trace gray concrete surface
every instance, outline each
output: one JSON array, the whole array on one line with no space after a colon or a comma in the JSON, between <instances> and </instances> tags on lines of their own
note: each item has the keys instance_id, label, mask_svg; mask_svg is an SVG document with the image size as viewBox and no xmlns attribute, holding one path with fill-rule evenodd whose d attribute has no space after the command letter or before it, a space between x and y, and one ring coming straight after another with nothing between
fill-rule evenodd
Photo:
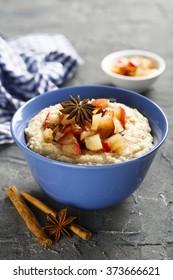
<instances>
[{"instance_id":1,"label":"gray concrete surface","mask_svg":"<svg viewBox=\"0 0 173 280\"><path fill-rule=\"evenodd\" d=\"M64 260L73 259L77 260L114 259L135 259L139 260L150 259L173 259L173 149L172 145L173 113L173 95L172 91L173 85L172 73L173 65L173 4L172 0L120 0L100 0L96 1L90 0L86 1L78 0L40 0L34 1L0 0L0 32L6 36L11 37L21 34L44 32L54 32L64 34L71 42L83 59L85 63L78 71L73 79L63 86L72 85L95 84L111 84L100 68L101 59L107 54L115 50L131 48L143 49L155 52L163 56L167 64L166 70L163 75L145 95L160 105L168 117L169 125L169 133L166 141L157 155L146 178L138 190L131 197L120 204L111 208L97 211L89 211L70 209L70 214L78 216L78 222L93 232L93 237L88 241L84 241L75 236L70 240L63 238L49 249L42 249L37 241L29 231L7 197L4 190L11 184L17 185L19 189L28 191L58 210L63 207L43 194L33 179L29 171L21 153L15 144L0 146L0 259L60 259ZM42 213L33 209L39 219L43 219Z\"/></svg>"}]
</instances>

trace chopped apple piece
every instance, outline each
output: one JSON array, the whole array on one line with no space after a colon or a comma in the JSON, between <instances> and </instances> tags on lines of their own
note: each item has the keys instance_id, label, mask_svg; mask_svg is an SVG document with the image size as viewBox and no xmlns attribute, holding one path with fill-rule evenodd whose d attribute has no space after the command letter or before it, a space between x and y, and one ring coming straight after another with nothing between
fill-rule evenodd
<instances>
[{"instance_id":1,"label":"chopped apple piece","mask_svg":"<svg viewBox=\"0 0 173 280\"><path fill-rule=\"evenodd\" d=\"M120 121L120 120L115 117L113 118L114 126L114 133L119 133L123 131L124 129Z\"/></svg>"},{"instance_id":2,"label":"chopped apple piece","mask_svg":"<svg viewBox=\"0 0 173 280\"><path fill-rule=\"evenodd\" d=\"M77 157L81 156L81 149L79 143L77 142L78 143L69 144L63 145L65 144L61 145L61 149L64 154L68 156Z\"/></svg>"},{"instance_id":3,"label":"chopped apple piece","mask_svg":"<svg viewBox=\"0 0 173 280\"><path fill-rule=\"evenodd\" d=\"M75 117L74 117L71 119L67 119L68 117L68 115L64 115L64 116L61 121L62 125L66 126L66 125L74 123L75 119Z\"/></svg>"},{"instance_id":4,"label":"chopped apple piece","mask_svg":"<svg viewBox=\"0 0 173 280\"><path fill-rule=\"evenodd\" d=\"M84 129L80 126L76 124L72 124L72 130L75 135L80 135L80 134L83 130Z\"/></svg>"},{"instance_id":5,"label":"chopped apple piece","mask_svg":"<svg viewBox=\"0 0 173 280\"><path fill-rule=\"evenodd\" d=\"M61 130L61 125L57 124L59 125L56 125L53 129L53 134L57 134L56 133Z\"/></svg>"},{"instance_id":6,"label":"chopped apple piece","mask_svg":"<svg viewBox=\"0 0 173 280\"><path fill-rule=\"evenodd\" d=\"M72 132L72 125L70 124L68 124L64 126L63 127L61 131L63 134L67 133L68 132Z\"/></svg>"},{"instance_id":7,"label":"chopped apple piece","mask_svg":"<svg viewBox=\"0 0 173 280\"><path fill-rule=\"evenodd\" d=\"M48 128L46 128L45 130L44 128L43 135L42 133L43 139L47 142L52 142L53 140L53 133L52 129Z\"/></svg>"},{"instance_id":8,"label":"chopped apple piece","mask_svg":"<svg viewBox=\"0 0 173 280\"><path fill-rule=\"evenodd\" d=\"M75 143L77 143L77 140L73 133L69 132L68 132L64 134L63 135L58 141L59 144L63 145L67 145Z\"/></svg>"},{"instance_id":9,"label":"chopped apple piece","mask_svg":"<svg viewBox=\"0 0 173 280\"><path fill-rule=\"evenodd\" d=\"M120 121L123 128L125 129L126 117L126 113L124 109L122 107L118 106L114 112L114 116Z\"/></svg>"},{"instance_id":10,"label":"chopped apple piece","mask_svg":"<svg viewBox=\"0 0 173 280\"><path fill-rule=\"evenodd\" d=\"M75 124L68 124L64 126L63 127L61 131L61 132L65 134L65 133L70 132L74 134L75 135L79 135L83 130L79 125Z\"/></svg>"},{"instance_id":11,"label":"chopped apple piece","mask_svg":"<svg viewBox=\"0 0 173 280\"><path fill-rule=\"evenodd\" d=\"M120 153L127 147L127 143L126 142L121 134L114 134L114 135L110 137L103 141L103 145L106 150L109 151L113 152Z\"/></svg>"},{"instance_id":12,"label":"chopped apple piece","mask_svg":"<svg viewBox=\"0 0 173 280\"><path fill-rule=\"evenodd\" d=\"M95 134L95 132L93 131L82 131L80 135L80 141L81 141L90 136Z\"/></svg>"},{"instance_id":13,"label":"chopped apple piece","mask_svg":"<svg viewBox=\"0 0 173 280\"><path fill-rule=\"evenodd\" d=\"M103 139L110 137L111 134L112 136L112 129L110 129L102 128L98 130L97 133L99 133L99 134L102 140Z\"/></svg>"},{"instance_id":14,"label":"chopped apple piece","mask_svg":"<svg viewBox=\"0 0 173 280\"><path fill-rule=\"evenodd\" d=\"M49 127L53 126L57 124L57 125L60 124L61 120L60 118L60 114L58 113L54 113L48 112L48 114L47 114L45 119L43 123L43 127L45 128L51 126Z\"/></svg>"},{"instance_id":15,"label":"chopped apple piece","mask_svg":"<svg viewBox=\"0 0 173 280\"><path fill-rule=\"evenodd\" d=\"M122 136L119 134L115 134L105 140L105 142L106 140L109 144L111 148L115 143L115 142L121 138Z\"/></svg>"},{"instance_id":16,"label":"chopped apple piece","mask_svg":"<svg viewBox=\"0 0 173 280\"><path fill-rule=\"evenodd\" d=\"M107 108L109 109L106 109L104 115L109 115L112 119L114 115L114 111L110 108Z\"/></svg>"},{"instance_id":17,"label":"chopped apple piece","mask_svg":"<svg viewBox=\"0 0 173 280\"><path fill-rule=\"evenodd\" d=\"M98 107L94 109L92 113L93 115L97 114L100 109L99 107Z\"/></svg>"},{"instance_id":18,"label":"chopped apple piece","mask_svg":"<svg viewBox=\"0 0 173 280\"><path fill-rule=\"evenodd\" d=\"M87 149L93 151L98 151L103 149L103 147L101 139L99 134L95 134L95 135L90 136L86 138L85 139L85 144Z\"/></svg>"},{"instance_id":19,"label":"chopped apple piece","mask_svg":"<svg viewBox=\"0 0 173 280\"><path fill-rule=\"evenodd\" d=\"M95 107L96 105L96 108L101 108L99 109L104 108L110 107L109 106L109 100L105 98L99 98L101 99L96 99L91 102L91 105L92 103Z\"/></svg>"},{"instance_id":20,"label":"chopped apple piece","mask_svg":"<svg viewBox=\"0 0 173 280\"><path fill-rule=\"evenodd\" d=\"M102 116L98 127L99 129L103 128L105 129L109 129L113 130L114 129L114 125L112 116L110 115L104 115L103 118Z\"/></svg>"},{"instance_id":21,"label":"chopped apple piece","mask_svg":"<svg viewBox=\"0 0 173 280\"><path fill-rule=\"evenodd\" d=\"M61 121L59 113L51 113L50 112L49 117L48 119L49 123L54 124L60 124Z\"/></svg>"},{"instance_id":22,"label":"chopped apple piece","mask_svg":"<svg viewBox=\"0 0 173 280\"><path fill-rule=\"evenodd\" d=\"M48 121L50 113L49 111L48 114L47 114L45 119L43 123L43 127L46 128L48 125L49 121Z\"/></svg>"},{"instance_id":23,"label":"chopped apple piece","mask_svg":"<svg viewBox=\"0 0 173 280\"><path fill-rule=\"evenodd\" d=\"M105 115L101 117L97 128L97 132L101 135L100 136L102 139L105 138L109 137L113 132L114 130L114 125L112 117L112 114L105 114Z\"/></svg>"},{"instance_id":24,"label":"chopped apple piece","mask_svg":"<svg viewBox=\"0 0 173 280\"><path fill-rule=\"evenodd\" d=\"M102 116L101 112L100 114L96 114L92 116L92 121L91 130L96 131L98 131L96 130L98 129Z\"/></svg>"},{"instance_id":25,"label":"chopped apple piece","mask_svg":"<svg viewBox=\"0 0 173 280\"><path fill-rule=\"evenodd\" d=\"M62 137L64 134L59 131L58 130L54 136L54 140L58 142L61 137L62 139Z\"/></svg>"},{"instance_id":26,"label":"chopped apple piece","mask_svg":"<svg viewBox=\"0 0 173 280\"><path fill-rule=\"evenodd\" d=\"M111 148L109 142L107 140L103 140L102 143L103 147L106 152L110 152L111 150Z\"/></svg>"},{"instance_id":27,"label":"chopped apple piece","mask_svg":"<svg viewBox=\"0 0 173 280\"><path fill-rule=\"evenodd\" d=\"M116 142L113 146L111 150L114 152L118 153L118 154L123 152L127 147L127 143L124 141L120 140Z\"/></svg>"}]
</instances>

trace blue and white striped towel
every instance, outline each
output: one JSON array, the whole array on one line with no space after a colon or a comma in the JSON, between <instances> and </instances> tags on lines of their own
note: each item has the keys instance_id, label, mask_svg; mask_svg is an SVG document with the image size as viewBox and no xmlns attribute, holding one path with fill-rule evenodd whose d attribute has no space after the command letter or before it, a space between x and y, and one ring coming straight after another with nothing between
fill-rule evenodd
<instances>
[{"instance_id":1,"label":"blue and white striped towel","mask_svg":"<svg viewBox=\"0 0 173 280\"><path fill-rule=\"evenodd\" d=\"M42 94L45 92L56 89L67 80L73 76L78 67L82 62L82 60L64 35L60 34L30 34L32 35L21 36L6 40L0 37L0 144L8 143L12 143L13 141L10 130L10 125L11 119L16 110L26 101L37 95Z\"/></svg>"}]
</instances>

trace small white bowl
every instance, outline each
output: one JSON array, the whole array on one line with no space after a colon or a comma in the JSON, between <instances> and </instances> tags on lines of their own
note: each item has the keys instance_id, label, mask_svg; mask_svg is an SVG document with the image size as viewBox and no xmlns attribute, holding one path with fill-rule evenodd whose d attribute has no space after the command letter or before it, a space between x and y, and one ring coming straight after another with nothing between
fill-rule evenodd
<instances>
[{"instance_id":1,"label":"small white bowl","mask_svg":"<svg viewBox=\"0 0 173 280\"><path fill-rule=\"evenodd\" d=\"M164 60L158 55L154 53L142 50L122 50L110 54L108 55L102 60L101 65L102 70L110 77L112 83L117 86L123 88L124 88L142 93L142 92L146 91L157 78L164 72L166 65ZM155 64L157 69L153 74L146 76L127 76L119 74L114 73L111 69L111 66L117 61L121 58L126 57L130 57L133 56L140 56L151 59L154 63Z\"/></svg>"}]
</instances>

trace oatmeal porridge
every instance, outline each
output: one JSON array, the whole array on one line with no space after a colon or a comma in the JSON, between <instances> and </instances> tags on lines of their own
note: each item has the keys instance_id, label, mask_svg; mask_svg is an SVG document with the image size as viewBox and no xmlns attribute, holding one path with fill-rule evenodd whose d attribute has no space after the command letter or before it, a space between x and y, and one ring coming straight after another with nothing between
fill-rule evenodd
<instances>
[{"instance_id":1,"label":"oatmeal porridge","mask_svg":"<svg viewBox=\"0 0 173 280\"><path fill-rule=\"evenodd\" d=\"M56 160L70 163L92 165L111 164L124 162L138 157L149 151L153 146L153 139L150 126L147 118L140 113L137 109L131 108L124 104L112 102L105 98L92 100L87 99L81 100L79 96L75 98L71 96L69 100L63 102L44 109L31 119L25 131L26 139L28 148L37 153L48 158Z\"/></svg>"}]
</instances>

